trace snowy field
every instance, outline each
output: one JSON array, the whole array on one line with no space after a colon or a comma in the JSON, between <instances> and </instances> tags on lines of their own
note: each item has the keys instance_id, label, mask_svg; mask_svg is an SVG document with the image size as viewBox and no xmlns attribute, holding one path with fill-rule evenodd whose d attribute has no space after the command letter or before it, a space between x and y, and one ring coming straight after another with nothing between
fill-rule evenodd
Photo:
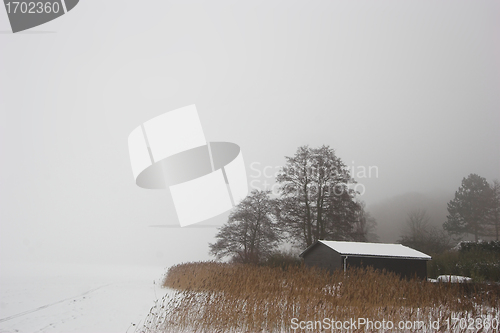
<instances>
[{"instance_id":1,"label":"snowy field","mask_svg":"<svg viewBox=\"0 0 500 333\"><path fill-rule=\"evenodd\" d=\"M162 298L167 290L161 289L159 284L166 267L91 265L78 264L30 263L14 263L3 262L1 266L0 289L0 332L83 332L88 333L133 332L136 325L142 323L157 298Z\"/></svg>"},{"instance_id":2,"label":"snowy field","mask_svg":"<svg viewBox=\"0 0 500 333\"><path fill-rule=\"evenodd\" d=\"M173 227L155 228L133 222L117 228L91 220L85 227L78 224L49 228L45 225L12 223L7 225L10 220L0 218L0 322L0 333L11 332L73 332L96 333L132 332L144 320L157 299L161 299L166 292L159 283L168 267L183 262L209 260L208 243L213 241L216 228L185 228ZM179 244L189 239L190 245L179 252Z\"/></svg>"}]
</instances>

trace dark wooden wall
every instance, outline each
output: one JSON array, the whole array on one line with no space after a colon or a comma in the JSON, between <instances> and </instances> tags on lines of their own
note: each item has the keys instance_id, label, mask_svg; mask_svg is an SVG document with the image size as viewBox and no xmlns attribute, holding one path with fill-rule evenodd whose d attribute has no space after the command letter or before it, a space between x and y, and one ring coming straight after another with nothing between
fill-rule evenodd
<instances>
[{"instance_id":1,"label":"dark wooden wall","mask_svg":"<svg viewBox=\"0 0 500 333\"><path fill-rule=\"evenodd\" d=\"M427 279L427 265L426 260L414 259L377 258L373 257L348 257L347 262L347 267L364 267L371 266L376 269L390 271L396 273L405 278L415 278Z\"/></svg>"},{"instance_id":2,"label":"dark wooden wall","mask_svg":"<svg viewBox=\"0 0 500 333\"><path fill-rule=\"evenodd\" d=\"M304 263L307 266L314 266L322 268L327 270L332 271L336 269L343 269L343 260L340 254L323 244L318 242L303 255Z\"/></svg>"},{"instance_id":3,"label":"dark wooden wall","mask_svg":"<svg viewBox=\"0 0 500 333\"><path fill-rule=\"evenodd\" d=\"M394 272L405 278L411 278L415 277L423 279L427 279L427 264L426 260L414 259L385 258L373 257L360 257L348 256L347 263L347 267L364 267L371 266L376 269ZM303 255L304 263L307 266L314 266L331 271L338 269L343 270L344 266L344 257L337 252L325 245L318 242Z\"/></svg>"}]
</instances>

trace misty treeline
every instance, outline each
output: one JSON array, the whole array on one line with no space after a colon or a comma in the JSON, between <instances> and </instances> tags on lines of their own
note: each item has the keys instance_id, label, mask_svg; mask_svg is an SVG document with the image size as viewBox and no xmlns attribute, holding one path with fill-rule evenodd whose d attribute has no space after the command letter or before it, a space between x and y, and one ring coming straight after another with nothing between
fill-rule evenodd
<instances>
[{"instance_id":1,"label":"misty treeline","mask_svg":"<svg viewBox=\"0 0 500 333\"><path fill-rule=\"evenodd\" d=\"M454 197L447 205L448 214L447 219L443 224L441 230L431 225L430 218L425 209L412 210L408 214L406 222L406 228L399 241L403 244L426 253L439 254L449 249L467 236L473 236L477 244L481 237L499 240L500 222L500 182L496 180L489 184L486 179L475 174L471 174L464 178Z\"/></svg>"},{"instance_id":2,"label":"misty treeline","mask_svg":"<svg viewBox=\"0 0 500 333\"><path fill-rule=\"evenodd\" d=\"M317 148L303 146L298 148L294 157L286 157L286 164L277 175L276 181L279 186L279 196L272 199L270 191L255 190L231 211L228 221L219 229L215 243L209 245L211 254L218 258L231 257L232 261L247 263L260 263L271 258L282 243L291 243L304 249L318 240L377 241L378 237L375 233L376 221L365 209L365 204L357 198L358 193L352 189L356 183L346 166L330 147L324 146Z\"/></svg>"},{"instance_id":3,"label":"misty treeline","mask_svg":"<svg viewBox=\"0 0 500 333\"><path fill-rule=\"evenodd\" d=\"M426 210L422 209L409 211L406 221L405 229L399 240L400 243L428 254L434 254L441 253L451 248L452 239L446 231L430 224L430 217Z\"/></svg>"},{"instance_id":4,"label":"misty treeline","mask_svg":"<svg viewBox=\"0 0 500 333\"><path fill-rule=\"evenodd\" d=\"M496 180L489 184L486 179L475 174L471 174L464 178L453 199L448 202L447 207L448 213L447 218L440 229L431 225L429 216L424 209L413 210L408 213L406 224L406 229L399 241L403 244L432 255L433 260L428 263L428 274L432 277L450 274L455 275L470 276L475 282L488 281L500 281L500 243L499 239L500 213L500 183ZM495 239L495 241L486 241L482 239ZM474 242L463 240L473 238Z\"/></svg>"},{"instance_id":5,"label":"misty treeline","mask_svg":"<svg viewBox=\"0 0 500 333\"><path fill-rule=\"evenodd\" d=\"M215 243L209 245L211 254L217 258L230 257L233 261L247 263L261 263L275 256L282 256L279 260L287 260L277 250L283 243L292 244L304 250L317 240L369 241L375 242L379 239L375 233L376 221L369 213L353 188L356 182L352 177L348 168L329 146L314 148L303 146L298 148L293 157L286 157L286 163L275 178L279 187L278 196L273 198L270 191L255 190L233 209L226 224L219 229ZM489 184L485 178L471 174L463 180L454 197L447 205L448 215L441 228L436 227L431 221L425 207L407 212L407 220L402 222L405 228L397 242L428 254L435 255L444 253L466 237L473 236L476 242L482 237L499 240L500 226L500 183L496 180Z\"/></svg>"}]
</instances>

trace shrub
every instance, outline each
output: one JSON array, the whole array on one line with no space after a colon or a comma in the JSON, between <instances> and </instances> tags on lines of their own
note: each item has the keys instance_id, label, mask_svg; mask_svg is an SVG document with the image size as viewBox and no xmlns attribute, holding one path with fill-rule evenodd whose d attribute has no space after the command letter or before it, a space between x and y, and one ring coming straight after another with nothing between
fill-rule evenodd
<instances>
[{"instance_id":1,"label":"shrub","mask_svg":"<svg viewBox=\"0 0 500 333\"><path fill-rule=\"evenodd\" d=\"M486 281L495 282L500 282L500 252L497 252L497 244L490 244L497 242L484 243L462 243L458 251L448 251L440 255L436 255L428 264L428 273L429 277L436 277L440 275L459 275L471 277L476 282L482 282Z\"/></svg>"},{"instance_id":2,"label":"shrub","mask_svg":"<svg viewBox=\"0 0 500 333\"><path fill-rule=\"evenodd\" d=\"M277 267L284 269L290 266L294 266L297 267L302 265L302 259L297 254L292 251L278 251L270 255L263 264L264 266Z\"/></svg>"},{"instance_id":3,"label":"shrub","mask_svg":"<svg viewBox=\"0 0 500 333\"><path fill-rule=\"evenodd\" d=\"M459 250L461 253L470 252L483 252L500 254L500 241L480 242L482 241L478 242L461 242L459 245Z\"/></svg>"}]
</instances>

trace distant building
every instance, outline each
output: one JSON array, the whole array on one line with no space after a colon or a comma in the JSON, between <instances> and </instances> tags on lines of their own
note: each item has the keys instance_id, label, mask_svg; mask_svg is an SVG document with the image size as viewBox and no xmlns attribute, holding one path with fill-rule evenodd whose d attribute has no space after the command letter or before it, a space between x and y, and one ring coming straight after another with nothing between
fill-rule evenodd
<instances>
[{"instance_id":1,"label":"distant building","mask_svg":"<svg viewBox=\"0 0 500 333\"><path fill-rule=\"evenodd\" d=\"M329 271L338 270L344 270L348 267L364 267L371 266L375 269L390 271L399 274L400 276L409 278L414 277L425 279L427 278L427 261L432 259L430 256L418 251L400 244L369 243L359 242L329 241L319 240L310 246L300 254L304 261L305 265L319 267Z\"/></svg>"}]
</instances>

